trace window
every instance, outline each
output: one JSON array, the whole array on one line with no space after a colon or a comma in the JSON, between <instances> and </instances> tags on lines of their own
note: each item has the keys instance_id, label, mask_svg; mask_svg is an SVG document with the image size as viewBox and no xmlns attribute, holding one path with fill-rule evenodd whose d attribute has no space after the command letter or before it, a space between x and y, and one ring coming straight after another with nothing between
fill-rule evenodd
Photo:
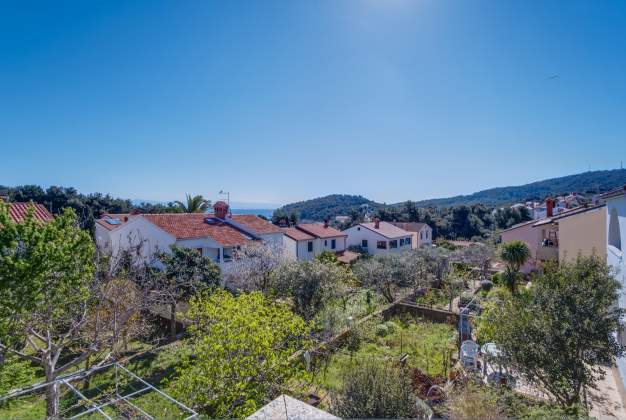
<instances>
[{"instance_id":1,"label":"window","mask_svg":"<svg viewBox=\"0 0 626 420\"><path fill-rule=\"evenodd\" d=\"M363 241L362 239L362 245L361 243L362 248L368 248L368 240L364 239Z\"/></svg>"},{"instance_id":2,"label":"window","mask_svg":"<svg viewBox=\"0 0 626 420\"><path fill-rule=\"evenodd\" d=\"M308 252L313 252L313 242L311 241L309 241L307 245L308 249Z\"/></svg>"},{"instance_id":3,"label":"window","mask_svg":"<svg viewBox=\"0 0 626 420\"><path fill-rule=\"evenodd\" d=\"M618 249L618 250L622 250L621 237L618 215L616 210L617 209L613 208L610 213L609 230L608 241L609 245L614 247Z\"/></svg>"},{"instance_id":4,"label":"window","mask_svg":"<svg viewBox=\"0 0 626 420\"><path fill-rule=\"evenodd\" d=\"M196 249L200 255L203 255L202 248L196 248Z\"/></svg>"},{"instance_id":5,"label":"window","mask_svg":"<svg viewBox=\"0 0 626 420\"><path fill-rule=\"evenodd\" d=\"M405 241L403 237L401 240L400 238L400 245L401 247L404 246Z\"/></svg>"},{"instance_id":6,"label":"window","mask_svg":"<svg viewBox=\"0 0 626 420\"><path fill-rule=\"evenodd\" d=\"M423 232L420 232L420 239L421 239L425 238L423 236Z\"/></svg>"},{"instance_id":7,"label":"window","mask_svg":"<svg viewBox=\"0 0 626 420\"><path fill-rule=\"evenodd\" d=\"M412 243L411 237L409 237L405 239L405 244L407 245L411 245L411 241Z\"/></svg>"},{"instance_id":8,"label":"window","mask_svg":"<svg viewBox=\"0 0 626 420\"><path fill-rule=\"evenodd\" d=\"M336 241L337 240L333 239L331 241L331 249L335 249L336 247Z\"/></svg>"},{"instance_id":9,"label":"window","mask_svg":"<svg viewBox=\"0 0 626 420\"><path fill-rule=\"evenodd\" d=\"M357 231L360 231L361 230L360 227L357 227Z\"/></svg>"},{"instance_id":10,"label":"window","mask_svg":"<svg viewBox=\"0 0 626 420\"><path fill-rule=\"evenodd\" d=\"M397 248L398 246L398 241L396 240L391 240L393 241L389 241L389 248Z\"/></svg>"},{"instance_id":11,"label":"window","mask_svg":"<svg viewBox=\"0 0 626 420\"><path fill-rule=\"evenodd\" d=\"M328 244L326 239L324 242L324 243L325 248Z\"/></svg>"},{"instance_id":12,"label":"window","mask_svg":"<svg viewBox=\"0 0 626 420\"><path fill-rule=\"evenodd\" d=\"M377 241L377 248L380 249L387 249L387 242L385 241Z\"/></svg>"},{"instance_id":13,"label":"window","mask_svg":"<svg viewBox=\"0 0 626 420\"><path fill-rule=\"evenodd\" d=\"M425 237L427 240L429 236L429 232L427 231L425 231Z\"/></svg>"}]
</instances>

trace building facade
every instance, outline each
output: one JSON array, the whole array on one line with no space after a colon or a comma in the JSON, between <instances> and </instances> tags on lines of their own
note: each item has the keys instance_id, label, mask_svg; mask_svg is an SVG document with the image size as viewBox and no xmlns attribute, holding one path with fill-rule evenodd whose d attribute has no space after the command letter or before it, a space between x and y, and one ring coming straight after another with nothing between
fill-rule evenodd
<instances>
[{"instance_id":1,"label":"building facade","mask_svg":"<svg viewBox=\"0 0 626 420\"><path fill-rule=\"evenodd\" d=\"M374 255L396 253L413 249L414 233L407 231L387 222L376 221L361 223L343 231L347 236L347 241L348 247L359 247L368 253Z\"/></svg>"},{"instance_id":2,"label":"building facade","mask_svg":"<svg viewBox=\"0 0 626 420\"><path fill-rule=\"evenodd\" d=\"M304 223L288 228L283 228L285 253L291 258L302 261L310 260L316 257L325 251L332 252L336 254L341 254L347 249L347 235L338 230L331 227L326 223Z\"/></svg>"}]
</instances>

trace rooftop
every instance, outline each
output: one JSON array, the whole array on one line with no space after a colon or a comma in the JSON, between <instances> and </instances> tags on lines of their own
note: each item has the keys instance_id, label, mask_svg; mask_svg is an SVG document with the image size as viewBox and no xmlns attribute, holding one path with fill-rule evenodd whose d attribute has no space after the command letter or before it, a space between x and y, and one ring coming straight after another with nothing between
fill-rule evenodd
<instances>
[{"instance_id":1,"label":"rooftop","mask_svg":"<svg viewBox=\"0 0 626 420\"><path fill-rule=\"evenodd\" d=\"M26 217L28 213L29 209L33 208L33 215L34 219L38 221L45 222L53 220L52 214L47 210L43 204L31 203L16 202L12 203L8 203L9 207L9 214L13 221L17 223L23 221Z\"/></svg>"},{"instance_id":2,"label":"rooftop","mask_svg":"<svg viewBox=\"0 0 626 420\"><path fill-rule=\"evenodd\" d=\"M290 228L283 228L282 230L285 235L294 240L299 241L311 240L315 239L315 236L313 236L301 230L297 229L294 227Z\"/></svg>"},{"instance_id":3,"label":"rooftop","mask_svg":"<svg viewBox=\"0 0 626 420\"><path fill-rule=\"evenodd\" d=\"M336 229L324 224L320 223L304 223L296 225L296 229L303 231L308 234L322 239L326 238L347 236L347 235Z\"/></svg>"},{"instance_id":4,"label":"rooftop","mask_svg":"<svg viewBox=\"0 0 626 420\"><path fill-rule=\"evenodd\" d=\"M393 239L407 236L412 234L410 232L394 225L394 224L387 222L381 221L378 228L376 228L376 222L372 222L362 223L359 225L376 232L389 239Z\"/></svg>"},{"instance_id":5,"label":"rooftop","mask_svg":"<svg viewBox=\"0 0 626 420\"><path fill-rule=\"evenodd\" d=\"M427 225L426 223L416 222L390 222L390 223L399 228L410 232L417 232L421 231L422 228Z\"/></svg>"},{"instance_id":6,"label":"rooftop","mask_svg":"<svg viewBox=\"0 0 626 420\"><path fill-rule=\"evenodd\" d=\"M291 397L286 395L281 395L248 417L247 420L262 420L266 419L279 420L302 420L306 419L319 420L326 419L324 420L339 419L338 417Z\"/></svg>"}]
</instances>

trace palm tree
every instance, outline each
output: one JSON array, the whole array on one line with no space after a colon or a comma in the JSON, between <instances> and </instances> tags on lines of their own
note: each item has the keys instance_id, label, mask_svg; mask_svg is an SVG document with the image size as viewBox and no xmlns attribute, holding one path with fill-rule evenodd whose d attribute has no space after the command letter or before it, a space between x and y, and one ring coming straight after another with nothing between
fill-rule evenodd
<instances>
[{"instance_id":1,"label":"palm tree","mask_svg":"<svg viewBox=\"0 0 626 420\"><path fill-rule=\"evenodd\" d=\"M504 243L500 252L500 256L507 266L504 276L505 281L512 294L515 294L516 288L516 281L518 273L521 268L530 257L530 251L526 243L520 240Z\"/></svg>"},{"instance_id":2,"label":"palm tree","mask_svg":"<svg viewBox=\"0 0 626 420\"><path fill-rule=\"evenodd\" d=\"M192 197L190 194L186 194L186 205L180 201L175 201L175 203L183 209L187 213L201 213L205 212L210 207L211 203L209 200L204 199L202 195L197 195Z\"/></svg>"}]
</instances>

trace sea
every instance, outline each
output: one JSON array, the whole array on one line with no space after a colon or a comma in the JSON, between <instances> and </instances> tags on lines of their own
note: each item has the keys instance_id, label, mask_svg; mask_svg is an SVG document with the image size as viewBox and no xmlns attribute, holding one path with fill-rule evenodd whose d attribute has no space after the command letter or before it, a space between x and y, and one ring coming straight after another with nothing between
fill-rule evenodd
<instances>
[{"instance_id":1,"label":"sea","mask_svg":"<svg viewBox=\"0 0 626 420\"><path fill-rule=\"evenodd\" d=\"M247 214L261 215L269 219L271 219L273 213L275 209L238 209L232 208L234 209L231 209L232 214L236 215Z\"/></svg>"}]
</instances>

